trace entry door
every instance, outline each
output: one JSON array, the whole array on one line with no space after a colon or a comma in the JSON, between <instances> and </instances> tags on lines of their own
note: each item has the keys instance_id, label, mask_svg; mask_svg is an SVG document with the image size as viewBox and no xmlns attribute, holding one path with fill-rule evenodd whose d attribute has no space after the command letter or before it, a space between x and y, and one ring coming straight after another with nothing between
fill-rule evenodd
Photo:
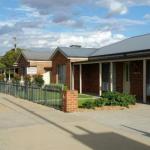
<instances>
[{"instance_id":1,"label":"entry door","mask_svg":"<svg viewBox=\"0 0 150 150\"><path fill-rule=\"evenodd\" d=\"M123 92L126 93L130 93L130 73L129 62L125 63L124 62L124 66L123 77Z\"/></svg>"}]
</instances>

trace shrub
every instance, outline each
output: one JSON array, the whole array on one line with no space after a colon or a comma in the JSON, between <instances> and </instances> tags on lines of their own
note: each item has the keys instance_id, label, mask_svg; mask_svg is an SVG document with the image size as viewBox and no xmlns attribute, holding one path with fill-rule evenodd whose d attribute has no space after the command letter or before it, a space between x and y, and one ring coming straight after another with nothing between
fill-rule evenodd
<instances>
[{"instance_id":1,"label":"shrub","mask_svg":"<svg viewBox=\"0 0 150 150\"><path fill-rule=\"evenodd\" d=\"M68 88L65 84L63 87L64 92L65 91L69 90L68 89Z\"/></svg>"},{"instance_id":2,"label":"shrub","mask_svg":"<svg viewBox=\"0 0 150 150\"><path fill-rule=\"evenodd\" d=\"M29 75L28 75L24 76L25 85L26 84L31 84L31 76Z\"/></svg>"},{"instance_id":3,"label":"shrub","mask_svg":"<svg viewBox=\"0 0 150 150\"><path fill-rule=\"evenodd\" d=\"M94 109L95 107L110 106L119 106L128 107L130 105L135 105L136 101L136 99L134 95L127 94L123 93L115 92L107 92L103 93L101 98L97 99L88 98L90 99L84 99L80 98L79 101L79 107L83 108Z\"/></svg>"},{"instance_id":4,"label":"shrub","mask_svg":"<svg viewBox=\"0 0 150 150\"><path fill-rule=\"evenodd\" d=\"M2 74L0 74L0 81L4 81L4 75Z\"/></svg>"},{"instance_id":5,"label":"shrub","mask_svg":"<svg viewBox=\"0 0 150 150\"><path fill-rule=\"evenodd\" d=\"M44 85L44 81L42 75L37 75L33 76L33 83L40 87L42 87Z\"/></svg>"},{"instance_id":6,"label":"shrub","mask_svg":"<svg viewBox=\"0 0 150 150\"><path fill-rule=\"evenodd\" d=\"M65 90L65 86L62 84L48 84L50 85L46 85L45 84L44 89L54 89L54 88L58 89L62 89L64 91Z\"/></svg>"},{"instance_id":7,"label":"shrub","mask_svg":"<svg viewBox=\"0 0 150 150\"><path fill-rule=\"evenodd\" d=\"M127 105L132 104L130 105L135 105L136 101L136 99L134 95L130 95L125 93L120 95L122 96L120 98L122 103L127 106Z\"/></svg>"},{"instance_id":8,"label":"shrub","mask_svg":"<svg viewBox=\"0 0 150 150\"><path fill-rule=\"evenodd\" d=\"M107 98L109 100L107 104L107 105L116 106L116 105L128 107L130 105L135 105L136 101L136 99L134 95L126 94L127 93L112 92L106 92L102 94L102 98Z\"/></svg>"},{"instance_id":9,"label":"shrub","mask_svg":"<svg viewBox=\"0 0 150 150\"><path fill-rule=\"evenodd\" d=\"M15 74L12 81L14 82L12 83L19 83L21 79L21 76L19 74Z\"/></svg>"},{"instance_id":10,"label":"shrub","mask_svg":"<svg viewBox=\"0 0 150 150\"><path fill-rule=\"evenodd\" d=\"M85 100L82 104L81 108L82 106L82 108L93 109L95 108L95 101L93 100Z\"/></svg>"},{"instance_id":11,"label":"shrub","mask_svg":"<svg viewBox=\"0 0 150 150\"><path fill-rule=\"evenodd\" d=\"M102 95L103 98L108 98L109 100L113 100L117 99L120 94L119 92L113 92L107 91L109 92L104 92Z\"/></svg>"},{"instance_id":12,"label":"shrub","mask_svg":"<svg viewBox=\"0 0 150 150\"><path fill-rule=\"evenodd\" d=\"M96 100L95 101L95 106L97 107L101 107L107 105L108 105L109 101L108 98L101 98Z\"/></svg>"}]
</instances>

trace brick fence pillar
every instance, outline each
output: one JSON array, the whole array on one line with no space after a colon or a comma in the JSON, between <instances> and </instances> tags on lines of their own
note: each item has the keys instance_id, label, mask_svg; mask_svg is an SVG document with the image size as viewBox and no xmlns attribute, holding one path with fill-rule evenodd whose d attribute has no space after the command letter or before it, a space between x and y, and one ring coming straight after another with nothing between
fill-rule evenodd
<instances>
[{"instance_id":1,"label":"brick fence pillar","mask_svg":"<svg viewBox=\"0 0 150 150\"><path fill-rule=\"evenodd\" d=\"M78 91L74 91L68 90L66 92L65 90L63 101L63 111L66 112L76 112L78 107Z\"/></svg>"}]
</instances>

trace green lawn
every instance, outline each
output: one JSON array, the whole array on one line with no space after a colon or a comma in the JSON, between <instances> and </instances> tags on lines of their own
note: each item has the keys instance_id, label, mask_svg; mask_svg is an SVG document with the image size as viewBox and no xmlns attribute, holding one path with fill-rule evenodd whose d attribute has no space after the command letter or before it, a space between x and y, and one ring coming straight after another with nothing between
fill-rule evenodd
<instances>
[{"instance_id":1,"label":"green lawn","mask_svg":"<svg viewBox=\"0 0 150 150\"><path fill-rule=\"evenodd\" d=\"M78 99L78 107L81 107L83 103L85 103L87 101L93 101L99 97L97 97L92 95L84 94L79 94Z\"/></svg>"},{"instance_id":2,"label":"green lawn","mask_svg":"<svg viewBox=\"0 0 150 150\"><path fill-rule=\"evenodd\" d=\"M91 98L91 100L94 96L86 94L79 94L78 98L80 99L85 98Z\"/></svg>"}]
</instances>

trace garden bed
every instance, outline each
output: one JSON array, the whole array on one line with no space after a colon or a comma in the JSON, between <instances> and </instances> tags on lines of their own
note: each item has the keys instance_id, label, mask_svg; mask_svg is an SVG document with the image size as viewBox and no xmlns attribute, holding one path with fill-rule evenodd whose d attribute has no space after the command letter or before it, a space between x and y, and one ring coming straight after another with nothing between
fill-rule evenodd
<instances>
[{"instance_id":1,"label":"garden bed","mask_svg":"<svg viewBox=\"0 0 150 150\"><path fill-rule=\"evenodd\" d=\"M132 109L137 107L137 105L129 105L127 109L127 107L117 106L109 106L95 107L94 109L80 108L77 109L77 112L88 112L101 111L114 111L123 110Z\"/></svg>"},{"instance_id":2,"label":"garden bed","mask_svg":"<svg viewBox=\"0 0 150 150\"><path fill-rule=\"evenodd\" d=\"M136 104L136 99L134 95L126 94L127 93L111 92L106 92L102 94L102 97L97 97L85 95L81 95L79 96L79 100L78 104L79 110L81 109L85 109L102 110L119 110L124 109L132 107L131 106Z\"/></svg>"}]
</instances>

